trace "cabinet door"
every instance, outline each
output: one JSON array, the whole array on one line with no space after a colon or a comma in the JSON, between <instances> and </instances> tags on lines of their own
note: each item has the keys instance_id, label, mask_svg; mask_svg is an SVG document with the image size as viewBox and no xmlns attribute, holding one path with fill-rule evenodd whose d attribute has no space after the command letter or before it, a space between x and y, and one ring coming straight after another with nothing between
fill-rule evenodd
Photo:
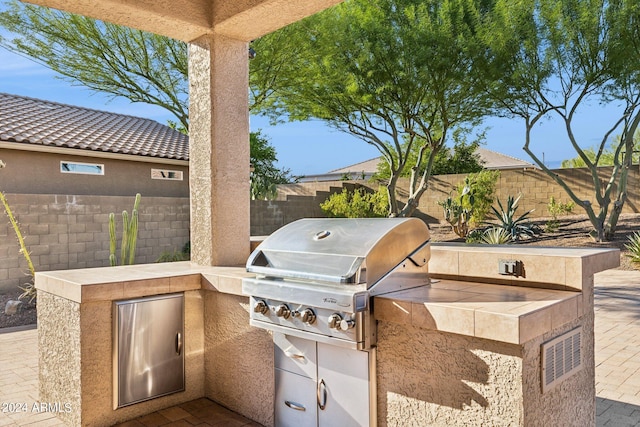
<instances>
[{"instance_id":1,"label":"cabinet door","mask_svg":"<svg viewBox=\"0 0 640 427\"><path fill-rule=\"evenodd\" d=\"M163 296L116 302L115 307L117 362L116 368L117 392L115 406L119 407L175 392L184 390L184 353L183 349L184 335L184 299L182 293Z\"/></svg>"},{"instance_id":2,"label":"cabinet door","mask_svg":"<svg viewBox=\"0 0 640 427\"><path fill-rule=\"evenodd\" d=\"M317 347L318 359L318 419L320 427L337 426L345 427L352 426L370 426L370 413L369 352L354 350L318 343Z\"/></svg>"},{"instance_id":3,"label":"cabinet door","mask_svg":"<svg viewBox=\"0 0 640 427\"><path fill-rule=\"evenodd\" d=\"M299 375L279 369L275 369L275 425L278 427L299 427L316 426L317 420L316 381L307 377Z\"/></svg>"}]
</instances>

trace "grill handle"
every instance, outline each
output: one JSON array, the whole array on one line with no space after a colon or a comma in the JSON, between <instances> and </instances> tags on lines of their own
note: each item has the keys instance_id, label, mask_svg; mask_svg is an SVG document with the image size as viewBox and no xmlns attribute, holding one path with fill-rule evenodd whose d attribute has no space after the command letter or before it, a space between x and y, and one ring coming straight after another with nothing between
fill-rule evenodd
<instances>
[{"instance_id":1,"label":"grill handle","mask_svg":"<svg viewBox=\"0 0 640 427\"><path fill-rule=\"evenodd\" d=\"M324 410L326 406L327 397L327 393L326 386L323 379L322 379L318 382L317 391L317 399L318 405L321 410Z\"/></svg>"}]
</instances>

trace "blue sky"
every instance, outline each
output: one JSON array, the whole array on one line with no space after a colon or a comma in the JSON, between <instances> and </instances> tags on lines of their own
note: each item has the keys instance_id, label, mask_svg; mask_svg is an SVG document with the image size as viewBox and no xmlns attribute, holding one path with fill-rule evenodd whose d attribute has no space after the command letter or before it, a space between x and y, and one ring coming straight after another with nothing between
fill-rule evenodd
<instances>
[{"instance_id":1,"label":"blue sky","mask_svg":"<svg viewBox=\"0 0 640 427\"><path fill-rule=\"evenodd\" d=\"M263 117L251 117L251 131L262 130L276 149L279 167L290 169L294 175L320 174L369 159L380 155L377 150L363 141L344 133L333 130L318 121L289 123L272 126ZM164 123L173 117L161 108L144 104L134 104L123 98L114 99L71 84L59 78L50 70L26 58L0 48L0 92L21 95L102 110L149 118ZM486 135L486 148L528 161L529 157L522 149L524 138L524 124L517 119L488 119L484 126L488 128ZM565 136L564 129L558 121L546 121L535 128L533 149L551 167L559 166L561 160L576 157ZM585 147L593 146L618 113L613 106L603 107L597 105L588 107L579 118L578 136Z\"/></svg>"}]
</instances>

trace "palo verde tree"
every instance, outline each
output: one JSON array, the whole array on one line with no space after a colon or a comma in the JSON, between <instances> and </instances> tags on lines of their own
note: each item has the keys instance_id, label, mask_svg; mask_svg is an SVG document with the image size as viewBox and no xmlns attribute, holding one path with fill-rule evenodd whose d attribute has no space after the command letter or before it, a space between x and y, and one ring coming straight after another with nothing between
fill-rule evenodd
<instances>
[{"instance_id":1,"label":"palo verde tree","mask_svg":"<svg viewBox=\"0 0 640 427\"><path fill-rule=\"evenodd\" d=\"M274 95L261 105L261 111L276 117L292 120L320 119L332 127L351 134L376 147L389 165L390 176L388 182L389 210L391 216L410 216L426 189L436 156L445 145L452 131L459 127L476 125L491 107L478 88L483 75L471 71L476 46L475 35L482 22L484 0L351 0L295 24L288 31L296 35L299 53L292 71ZM401 208L395 193L397 180L405 170L411 170L408 203Z\"/></svg>"},{"instance_id":2,"label":"palo verde tree","mask_svg":"<svg viewBox=\"0 0 640 427\"><path fill-rule=\"evenodd\" d=\"M25 56L53 70L67 81L113 97L124 97L133 102L141 102L160 106L172 114L176 119L168 124L186 134L189 125L188 116L188 60L186 43L173 39L48 8L11 1L0 14L0 25L13 34L9 37L0 38L0 46ZM260 40L258 49L263 49L267 57L255 66L251 65L252 88L249 109L253 109L271 95L280 83L280 71L292 65L291 56L297 54L297 48L292 38L285 35L281 38ZM287 170L274 170L275 150L268 149L268 141L258 134L252 136L251 163L257 165L251 178L260 181L259 187L291 179ZM277 44L278 49L273 48L271 44ZM263 170L268 174L260 175Z\"/></svg>"},{"instance_id":3,"label":"palo verde tree","mask_svg":"<svg viewBox=\"0 0 640 427\"><path fill-rule=\"evenodd\" d=\"M505 115L523 119L525 130L524 149L537 165L564 189L576 205L584 209L594 227L593 236L598 242L611 239L627 196L627 174L632 161L633 138L640 122L640 4L635 0L528 0L517 2L502 0L492 16L493 29L485 35L484 39L491 55L488 62L495 61L494 70L500 69L499 83L489 91L502 108ZM534 127L542 121L552 117L559 119L564 126L566 138L590 173L595 190L593 200L584 200L568 182L546 167L539 156L541 142L534 138ZM578 119L584 106L600 103L620 110L618 118L604 127L591 157L587 148L591 146L594 135L588 135L588 143L579 139ZM615 134L620 135L619 142L613 146L611 175L604 178L598 168L605 156L607 146Z\"/></svg>"}]
</instances>

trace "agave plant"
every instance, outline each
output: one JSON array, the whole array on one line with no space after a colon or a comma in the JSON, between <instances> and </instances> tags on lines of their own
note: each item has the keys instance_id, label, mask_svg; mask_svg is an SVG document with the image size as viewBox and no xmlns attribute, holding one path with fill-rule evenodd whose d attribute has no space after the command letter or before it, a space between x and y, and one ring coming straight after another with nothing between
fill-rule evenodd
<instances>
[{"instance_id":1,"label":"agave plant","mask_svg":"<svg viewBox=\"0 0 640 427\"><path fill-rule=\"evenodd\" d=\"M540 232L539 227L527 220L528 216L533 210L528 211L516 218L516 212L521 195L516 198L509 196L505 208L499 200L497 200L499 210L492 206L492 210L499 224L489 224L505 231L509 236L511 241L517 241L526 238L536 237Z\"/></svg>"},{"instance_id":2,"label":"agave plant","mask_svg":"<svg viewBox=\"0 0 640 427\"><path fill-rule=\"evenodd\" d=\"M511 240L511 236L505 229L498 227L490 227L483 232L481 242L487 244L491 244L495 245L502 244L508 244Z\"/></svg>"},{"instance_id":3,"label":"agave plant","mask_svg":"<svg viewBox=\"0 0 640 427\"><path fill-rule=\"evenodd\" d=\"M632 262L636 263L640 263L640 232L635 232L633 235L628 237L628 243L624 247L630 252L626 256L630 258Z\"/></svg>"}]
</instances>

